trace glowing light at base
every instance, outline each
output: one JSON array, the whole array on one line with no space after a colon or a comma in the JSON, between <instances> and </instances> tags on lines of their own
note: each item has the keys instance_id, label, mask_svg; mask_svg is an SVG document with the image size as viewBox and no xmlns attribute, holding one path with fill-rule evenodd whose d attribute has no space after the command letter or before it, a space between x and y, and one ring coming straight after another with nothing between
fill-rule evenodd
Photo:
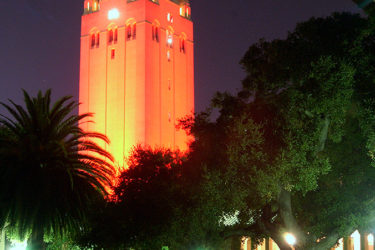
<instances>
[{"instance_id":1,"label":"glowing light at base","mask_svg":"<svg viewBox=\"0 0 375 250\"><path fill-rule=\"evenodd\" d=\"M368 245L369 245L373 246L374 244L374 235L373 234L369 234L367 237Z\"/></svg>"},{"instance_id":2,"label":"glowing light at base","mask_svg":"<svg viewBox=\"0 0 375 250\"><path fill-rule=\"evenodd\" d=\"M338 245L333 249L336 250L343 250L343 238L342 238L338 241Z\"/></svg>"},{"instance_id":3,"label":"glowing light at base","mask_svg":"<svg viewBox=\"0 0 375 250\"><path fill-rule=\"evenodd\" d=\"M284 238L287 243L288 244L292 246L296 244L296 238L293 234L289 233L285 233L284 236Z\"/></svg>"},{"instance_id":4,"label":"glowing light at base","mask_svg":"<svg viewBox=\"0 0 375 250\"><path fill-rule=\"evenodd\" d=\"M114 8L116 9L112 9L108 11L108 19L111 20L118 19L120 17L120 13L118 9Z\"/></svg>"},{"instance_id":5,"label":"glowing light at base","mask_svg":"<svg viewBox=\"0 0 375 250\"><path fill-rule=\"evenodd\" d=\"M27 246L27 241L23 241L25 242L12 242L12 246L8 249L11 250L26 250Z\"/></svg>"},{"instance_id":6,"label":"glowing light at base","mask_svg":"<svg viewBox=\"0 0 375 250\"><path fill-rule=\"evenodd\" d=\"M353 239L354 250L359 250L362 248L360 247L361 243L360 235L357 229L351 236Z\"/></svg>"}]
</instances>

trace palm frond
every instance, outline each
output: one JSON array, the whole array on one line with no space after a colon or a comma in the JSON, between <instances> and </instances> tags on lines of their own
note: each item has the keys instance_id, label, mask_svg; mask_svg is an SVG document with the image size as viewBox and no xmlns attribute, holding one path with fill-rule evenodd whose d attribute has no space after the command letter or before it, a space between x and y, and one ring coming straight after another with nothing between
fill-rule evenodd
<instances>
[{"instance_id":1,"label":"palm frond","mask_svg":"<svg viewBox=\"0 0 375 250\"><path fill-rule=\"evenodd\" d=\"M0 227L8 221L10 229L21 238L26 237L30 232L35 231L59 234L71 230L77 230L87 210L87 204L98 195L107 195L107 189L111 185L115 172L113 165L113 157L98 144L110 142L106 136L98 133L84 131L78 126L81 121L93 115L89 113L78 115L72 115L72 111L79 105L68 96L61 98L51 105L51 90L47 90L44 94L40 91L34 99L23 89L25 108L10 100L11 105L0 103L9 112L10 116L0 115L0 123L8 131L4 135L0 134L0 190Z\"/></svg>"}]
</instances>

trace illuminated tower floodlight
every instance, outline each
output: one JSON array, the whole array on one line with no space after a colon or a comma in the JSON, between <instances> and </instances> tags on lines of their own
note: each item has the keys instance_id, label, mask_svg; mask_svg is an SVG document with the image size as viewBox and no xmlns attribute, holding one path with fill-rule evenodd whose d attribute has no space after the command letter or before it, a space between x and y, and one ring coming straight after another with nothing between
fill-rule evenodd
<instances>
[{"instance_id":1,"label":"illuminated tower floodlight","mask_svg":"<svg viewBox=\"0 0 375 250\"><path fill-rule=\"evenodd\" d=\"M190 14L190 3L186 0L134 0L130 1L120 0L103 1L99 0L84 0L84 13L82 18L79 96L79 114L88 113L94 113L93 122L81 124L81 128L87 131L96 131L107 135L111 142L106 148L114 157L117 164L123 167L124 159L135 145L139 144L164 147L174 149L186 150L188 142L192 140L185 131L176 129L178 120L194 113L194 66L193 25Z\"/></svg>"}]
</instances>

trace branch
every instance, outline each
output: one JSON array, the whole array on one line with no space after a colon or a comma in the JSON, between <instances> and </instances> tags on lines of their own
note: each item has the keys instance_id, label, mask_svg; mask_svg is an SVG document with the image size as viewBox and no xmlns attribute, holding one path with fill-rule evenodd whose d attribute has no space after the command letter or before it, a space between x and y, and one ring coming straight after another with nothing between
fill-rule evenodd
<instances>
[{"instance_id":1,"label":"branch","mask_svg":"<svg viewBox=\"0 0 375 250\"><path fill-rule=\"evenodd\" d=\"M283 222L286 228L292 232L298 240L298 245L303 245L307 242L306 236L299 226L293 214L291 204L291 194L290 192L285 190L286 189L281 189L279 196L280 215Z\"/></svg>"},{"instance_id":2,"label":"branch","mask_svg":"<svg viewBox=\"0 0 375 250\"><path fill-rule=\"evenodd\" d=\"M261 229L269 235L278 246L280 249L281 250L292 250L291 246L287 244L283 236L283 230L281 225L277 223L269 221L270 220L264 220L264 218L262 218L262 220L260 224L259 224Z\"/></svg>"},{"instance_id":3,"label":"branch","mask_svg":"<svg viewBox=\"0 0 375 250\"><path fill-rule=\"evenodd\" d=\"M319 143L317 148L317 152L315 153L318 153L324 150L325 144L327 138L329 125L330 125L330 119L327 117L325 117L324 120L324 122L319 139Z\"/></svg>"}]
</instances>

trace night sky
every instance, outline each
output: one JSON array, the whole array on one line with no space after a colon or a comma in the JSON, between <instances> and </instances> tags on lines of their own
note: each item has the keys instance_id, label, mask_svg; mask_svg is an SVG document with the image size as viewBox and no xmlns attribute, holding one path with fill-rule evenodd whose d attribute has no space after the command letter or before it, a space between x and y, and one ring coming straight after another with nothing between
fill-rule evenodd
<instances>
[{"instance_id":1,"label":"night sky","mask_svg":"<svg viewBox=\"0 0 375 250\"><path fill-rule=\"evenodd\" d=\"M228 90L233 92L240 87L240 83L244 75L238 63L250 45L262 38L269 40L276 38L286 38L287 32L294 29L296 23L306 20L313 16L317 17L326 16L335 11L359 12L360 11L351 0L212 0L191 0L193 21L195 25L195 79L196 111L200 111L208 105L211 98L216 91ZM78 101L80 30L80 19L83 9L83 0L0 0L0 101L5 101L9 98L21 103L21 87L34 94L39 90L52 89L55 98L71 94Z\"/></svg>"}]
</instances>

